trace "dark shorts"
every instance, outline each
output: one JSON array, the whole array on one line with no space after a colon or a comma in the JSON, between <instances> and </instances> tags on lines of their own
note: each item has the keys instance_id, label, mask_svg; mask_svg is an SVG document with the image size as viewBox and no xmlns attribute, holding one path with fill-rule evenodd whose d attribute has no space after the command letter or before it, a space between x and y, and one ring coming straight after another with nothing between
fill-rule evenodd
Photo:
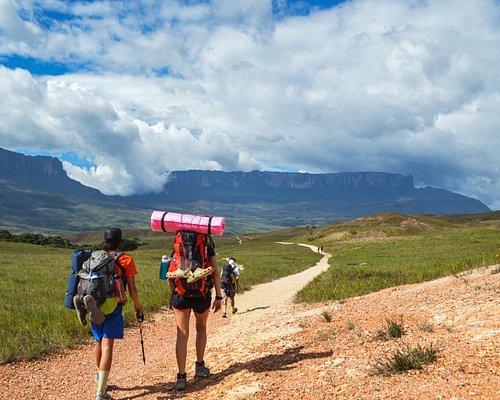
<instances>
[{"instance_id":1,"label":"dark shorts","mask_svg":"<svg viewBox=\"0 0 500 400\"><path fill-rule=\"evenodd\" d=\"M210 292L204 297L190 298L186 298L181 296L176 293L173 294L171 298L171 304L172 308L179 309L179 310L192 309L196 313L201 314L210 308L211 304L211 294Z\"/></svg>"}]
</instances>

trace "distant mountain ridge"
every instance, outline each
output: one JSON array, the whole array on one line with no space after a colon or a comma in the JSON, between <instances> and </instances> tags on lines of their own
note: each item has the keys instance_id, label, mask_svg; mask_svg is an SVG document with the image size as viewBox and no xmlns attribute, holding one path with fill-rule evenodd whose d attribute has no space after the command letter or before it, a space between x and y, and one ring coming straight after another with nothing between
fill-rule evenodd
<instances>
[{"instance_id":1,"label":"distant mountain ridge","mask_svg":"<svg viewBox=\"0 0 500 400\"><path fill-rule=\"evenodd\" d=\"M58 158L46 156L28 156L18 153L6 150L0 148L0 182L3 180L19 184L32 189L47 192L52 191L69 195L73 194L79 196L85 195L94 199L104 199L105 197L101 192L95 189L85 186L69 177L63 167L62 163Z\"/></svg>"},{"instance_id":2,"label":"distant mountain ridge","mask_svg":"<svg viewBox=\"0 0 500 400\"><path fill-rule=\"evenodd\" d=\"M385 188L413 188L413 179L411 175L407 177L396 174L373 172L351 172L319 174L270 172L257 171L247 172L231 172L190 170L192 171L173 171L169 181L177 181L198 187L239 188L253 188L258 187L292 189L315 189L349 187L351 188L362 187Z\"/></svg>"},{"instance_id":3,"label":"distant mountain ridge","mask_svg":"<svg viewBox=\"0 0 500 400\"><path fill-rule=\"evenodd\" d=\"M148 214L153 209L226 216L229 228L233 224L236 230L267 230L282 227L309 224L318 225L384 211L394 211L406 214L470 214L490 211L488 207L477 200L442 189L414 187L413 177L381 172L349 172L320 174L255 171L247 172L236 171L232 172L192 170L172 172L161 192L134 196L106 196L97 190L85 186L69 178L57 158L44 156L29 156L0 149L0 227L14 227L22 230L28 227L51 230L73 230L98 229L113 222L122 226L149 228Z\"/></svg>"}]
</instances>

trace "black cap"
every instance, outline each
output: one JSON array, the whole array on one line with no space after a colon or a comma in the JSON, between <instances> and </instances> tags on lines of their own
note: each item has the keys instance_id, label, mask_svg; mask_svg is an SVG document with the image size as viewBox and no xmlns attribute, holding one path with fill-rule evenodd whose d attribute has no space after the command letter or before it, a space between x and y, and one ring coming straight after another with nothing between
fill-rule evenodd
<instances>
[{"instance_id":1,"label":"black cap","mask_svg":"<svg viewBox=\"0 0 500 400\"><path fill-rule=\"evenodd\" d=\"M122 232L119 228L113 227L107 229L104 233L104 242L107 243L117 243L122 241Z\"/></svg>"}]
</instances>

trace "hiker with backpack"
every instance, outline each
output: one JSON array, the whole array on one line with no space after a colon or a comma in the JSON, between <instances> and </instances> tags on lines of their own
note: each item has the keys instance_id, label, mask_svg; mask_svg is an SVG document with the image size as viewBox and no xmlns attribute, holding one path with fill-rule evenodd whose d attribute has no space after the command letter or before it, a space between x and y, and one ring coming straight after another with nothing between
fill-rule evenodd
<instances>
[{"instance_id":1,"label":"hiker with backpack","mask_svg":"<svg viewBox=\"0 0 500 400\"><path fill-rule=\"evenodd\" d=\"M224 300L223 298L224 306L222 315L225 319L227 316L227 308L228 298L230 301L233 315L239 310L235 306L235 294L239 292L239 281L240 271L238 267L234 258L229 258L228 263L222 267L221 276L221 285L224 295Z\"/></svg>"},{"instance_id":2,"label":"hiker with backpack","mask_svg":"<svg viewBox=\"0 0 500 400\"><path fill-rule=\"evenodd\" d=\"M176 390L185 390L187 385L186 363L191 311L194 313L196 329L196 349L195 378L207 378L210 374L210 370L205 364L204 358L207 341L207 324L210 308L214 313L220 310L222 297L220 279L214 246L211 235L189 231L177 231L175 237L167 276L171 292L171 307L174 313L177 328L176 345L176 357L178 368L177 378L175 386ZM215 298L212 303L212 291L215 287Z\"/></svg>"},{"instance_id":3,"label":"hiker with backpack","mask_svg":"<svg viewBox=\"0 0 500 400\"><path fill-rule=\"evenodd\" d=\"M82 325L87 325L87 313L89 317L93 336L95 340L95 356L98 371L95 378L97 385L96 400L111 399L110 395L106 393L108 377L111 367L114 343L114 339L124 339L124 325L123 306L126 301L125 287L127 287L137 315L143 315L143 307L140 302L135 282L137 271L133 258L129 255L118 250L122 242L122 232L119 228L113 227L104 231L104 241L103 250L92 252L89 259L83 263L79 274L78 294L73 297L74 304L78 318Z\"/></svg>"}]
</instances>

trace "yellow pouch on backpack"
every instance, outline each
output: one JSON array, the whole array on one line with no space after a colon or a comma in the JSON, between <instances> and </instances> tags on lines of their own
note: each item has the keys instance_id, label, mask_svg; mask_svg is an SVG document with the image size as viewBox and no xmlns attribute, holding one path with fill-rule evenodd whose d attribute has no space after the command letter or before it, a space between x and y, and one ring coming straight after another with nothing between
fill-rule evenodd
<instances>
[{"instance_id":1,"label":"yellow pouch on backpack","mask_svg":"<svg viewBox=\"0 0 500 400\"><path fill-rule=\"evenodd\" d=\"M118 301L116 297L111 297L113 298L107 298L99 307L104 314L108 315L112 313L116 308L118 304Z\"/></svg>"}]
</instances>

